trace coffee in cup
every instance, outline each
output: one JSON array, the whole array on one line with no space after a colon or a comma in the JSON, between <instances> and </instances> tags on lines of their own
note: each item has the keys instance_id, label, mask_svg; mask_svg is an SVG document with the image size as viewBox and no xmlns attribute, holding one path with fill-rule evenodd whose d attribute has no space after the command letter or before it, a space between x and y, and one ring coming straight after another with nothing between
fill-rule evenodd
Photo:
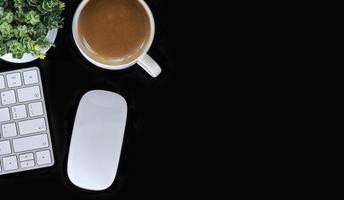
<instances>
[{"instance_id":1,"label":"coffee in cup","mask_svg":"<svg viewBox=\"0 0 344 200\"><path fill-rule=\"evenodd\" d=\"M113 70L125 68L137 63L155 78L161 71L159 65L152 59L146 53L151 45L154 35L154 21L151 12L143 0L84 0L79 6L75 14L73 21L73 36L78 47L82 54L92 63L100 67Z\"/></svg>"}]
</instances>

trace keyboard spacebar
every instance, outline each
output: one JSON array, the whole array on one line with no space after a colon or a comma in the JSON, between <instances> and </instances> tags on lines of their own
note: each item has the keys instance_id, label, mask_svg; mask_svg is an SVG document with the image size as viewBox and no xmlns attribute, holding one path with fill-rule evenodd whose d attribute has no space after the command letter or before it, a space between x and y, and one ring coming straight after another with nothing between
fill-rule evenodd
<instances>
[{"instance_id":1,"label":"keyboard spacebar","mask_svg":"<svg viewBox=\"0 0 344 200\"><path fill-rule=\"evenodd\" d=\"M36 135L28 137L26 137L15 139L13 140L13 144L14 152L19 152L37 149L41 148L45 148L49 146L47 135L48 134L39 134L41 135Z\"/></svg>"}]
</instances>

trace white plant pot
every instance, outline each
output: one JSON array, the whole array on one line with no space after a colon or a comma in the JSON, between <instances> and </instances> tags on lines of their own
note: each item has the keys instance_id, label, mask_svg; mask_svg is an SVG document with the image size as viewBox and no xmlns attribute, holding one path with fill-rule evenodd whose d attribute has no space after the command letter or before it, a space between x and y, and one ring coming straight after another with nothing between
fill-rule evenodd
<instances>
[{"instance_id":1,"label":"white plant pot","mask_svg":"<svg viewBox=\"0 0 344 200\"><path fill-rule=\"evenodd\" d=\"M9 62L16 63L25 63L30 62L39 58L38 56L33 56L32 54L26 53L25 53L21 59L14 58L12 57L12 53L8 53L0 57L0 59L2 59ZM53 29L49 31L48 32L46 38L53 44L56 38L58 30L57 29ZM42 53L46 53L51 47L49 47L41 50Z\"/></svg>"}]
</instances>

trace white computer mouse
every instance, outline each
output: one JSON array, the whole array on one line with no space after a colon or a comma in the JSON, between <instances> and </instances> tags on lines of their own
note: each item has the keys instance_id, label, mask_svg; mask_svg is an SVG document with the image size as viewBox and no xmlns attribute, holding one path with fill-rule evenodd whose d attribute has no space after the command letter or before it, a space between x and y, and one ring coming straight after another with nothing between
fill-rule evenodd
<instances>
[{"instance_id":1,"label":"white computer mouse","mask_svg":"<svg viewBox=\"0 0 344 200\"><path fill-rule=\"evenodd\" d=\"M81 99L77 111L74 123L69 151L67 167L67 173L70 180L74 185L84 189L97 191L106 189L111 186L115 178L119 162L126 123L127 111L127 104L124 98L116 93L100 90L94 90L86 93Z\"/></svg>"}]
</instances>

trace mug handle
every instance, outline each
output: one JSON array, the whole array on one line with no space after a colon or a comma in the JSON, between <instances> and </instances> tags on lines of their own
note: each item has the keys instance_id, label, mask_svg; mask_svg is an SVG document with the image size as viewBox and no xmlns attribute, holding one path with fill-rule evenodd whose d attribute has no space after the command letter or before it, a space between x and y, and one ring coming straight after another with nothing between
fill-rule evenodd
<instances>
[{"instance_id":1,"label":"mug handle","mask_svg":"<svg viewBox=\"0 0 344 200\"><path fill-rule=\"evenodd\" d=\"M156 77L161 73L161 69L159 65L147 54L146 54L141 58L139 59L137 63L149 74L153 77L155 78Z\"/></svg>"}]
</instances>

